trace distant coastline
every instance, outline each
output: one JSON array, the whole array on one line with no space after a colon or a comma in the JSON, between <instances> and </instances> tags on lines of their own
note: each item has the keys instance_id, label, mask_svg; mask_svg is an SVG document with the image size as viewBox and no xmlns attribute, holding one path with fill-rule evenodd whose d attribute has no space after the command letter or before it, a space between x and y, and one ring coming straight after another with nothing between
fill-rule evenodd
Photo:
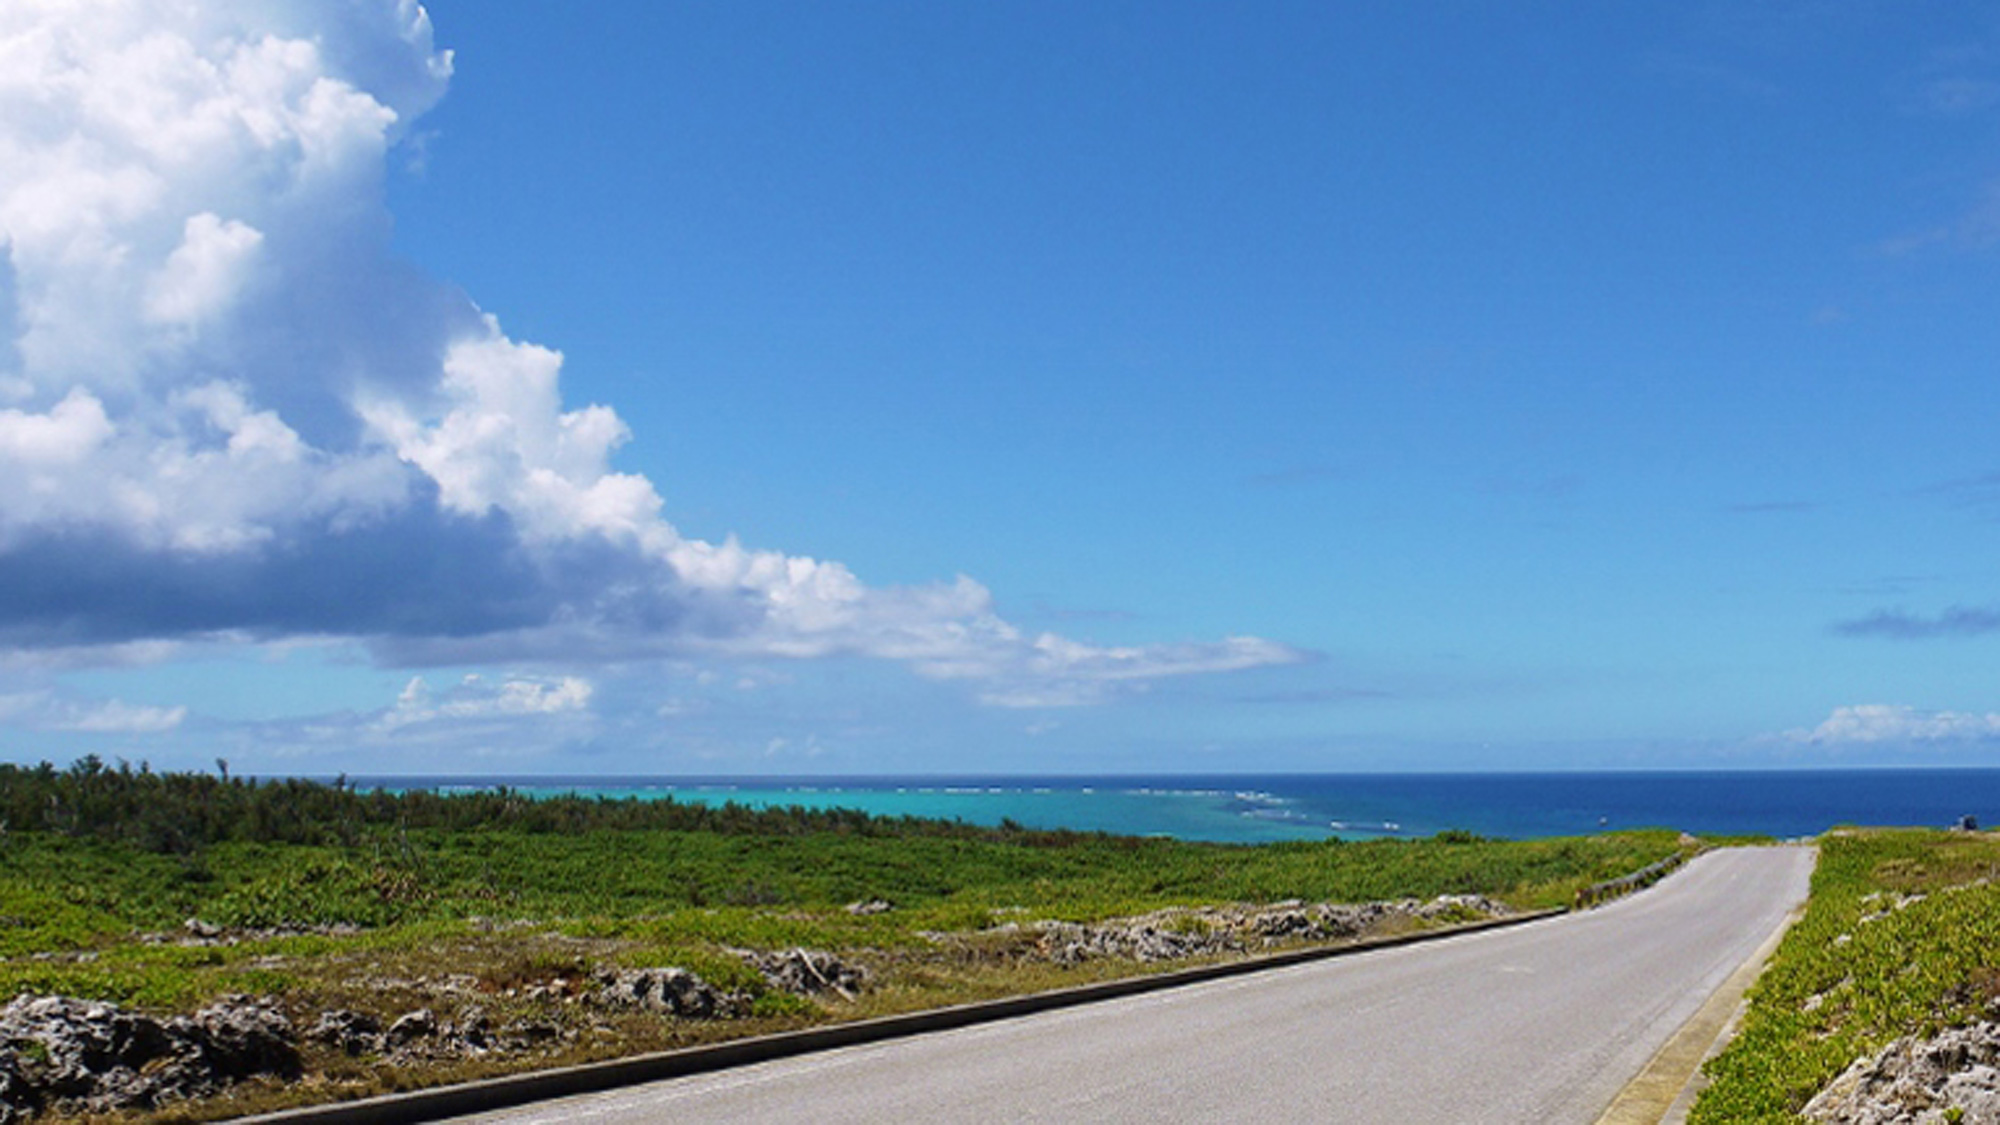
<instances>
[{"instance_id":1,"label":"distant coastline","mask_svg":"<svg viewBox=\"0 0 2000 1125\"><path fill-rule=\"evenodd\" d=\"M364 788L453 790L507 787L534 796L563 794L771 806L848 807L878 814L940 817L993 826L1007 820L1037 828L1066 828L1240 843L1425 836L1453 828L1491 837L1524 838L1587 834L1605 828L1666 827L1713 835L1763 834L1781 838L1817 834L1839 824L1946 826L1969 814L1986 823L2000 822L2000 768L1923 767L1796 770L1381 774L948 775L728 777L664 776L355 776L347 783Z\"/></svg>"}]
</instances>

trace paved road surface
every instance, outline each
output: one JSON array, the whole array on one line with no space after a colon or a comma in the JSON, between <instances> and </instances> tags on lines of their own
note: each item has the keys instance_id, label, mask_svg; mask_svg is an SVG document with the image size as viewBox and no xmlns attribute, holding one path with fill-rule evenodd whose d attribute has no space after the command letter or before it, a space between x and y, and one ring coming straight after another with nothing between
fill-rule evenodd
<instances>
[{"instance_id":1,"label":"paved road surface","mask_svg":"<svg viewBox=\"0 0 2000 1125\"><path fill-rule=\"evenodd\" d=\"M1228 1121L1590 1123L1702 1001L1775 930L1805 894L1814 854L1807 848L1728 849L1703 856L1652 890L1587 913L1434 943L1392 949L908 1039L843 1049L465 1119L484 1123L581 1122L602 1125L648 1122L1224 1122Z\"/></svg>"}]
</instances>

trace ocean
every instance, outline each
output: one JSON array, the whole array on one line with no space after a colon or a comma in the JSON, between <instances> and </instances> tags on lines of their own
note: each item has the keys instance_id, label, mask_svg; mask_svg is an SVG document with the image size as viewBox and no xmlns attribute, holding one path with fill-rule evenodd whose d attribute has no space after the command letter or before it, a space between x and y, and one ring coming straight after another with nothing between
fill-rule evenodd
<instances>
[{"instance_id":1,"label":"ocean","mask_svg":"<svg viewBox=\"0 0 2000 1125\"><path fill-rule=\"evenodd\" d=\"M1841 824L1950 826L1968 814L1984 825L2000 823L2000 769L1847 770L1449 774L1312 774L1254 775L704 778L612 777L382 777L349 779L360 788L463 790L506 786L533 797L564 794L772 806L845 807L883 815L913 815L997 826L1003 819L1038 828L1061 828L1235 843L1428 836L1449 828L1514 839L1586 834L1608 828L1666 827L1698 834L1763 834L1781 838L1814 835Z\"/></svg>"}]
</instances>

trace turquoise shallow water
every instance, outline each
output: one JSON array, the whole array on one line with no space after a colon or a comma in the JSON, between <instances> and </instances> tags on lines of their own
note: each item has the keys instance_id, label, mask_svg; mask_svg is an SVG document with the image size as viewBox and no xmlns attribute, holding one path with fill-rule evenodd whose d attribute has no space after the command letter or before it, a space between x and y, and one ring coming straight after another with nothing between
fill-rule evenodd
<instances>
[{"instance_id":1,"label":"turquoise shallow water","mask_svg":"<svg viewBox=\"0 0 2000 1125\"><path fill-rule=\"evenodd\" d=\"M2000 822L2000 769L1386 775L1190 775L1079 777L664 778L544 777L355 778L352 784L390 788L482 789L505 785L534 797L562 794L770 806L847 807L882 815L936 817L994 826L1006 818L1025 825L1241 843L1345 837L1426 836L1449 828L1508 838L1583 834L1604 828L1665 827L1710 834L1813 835L1841 823L1946 826L1969 814L1986 823Z\"/></svg>"}]
</instances>

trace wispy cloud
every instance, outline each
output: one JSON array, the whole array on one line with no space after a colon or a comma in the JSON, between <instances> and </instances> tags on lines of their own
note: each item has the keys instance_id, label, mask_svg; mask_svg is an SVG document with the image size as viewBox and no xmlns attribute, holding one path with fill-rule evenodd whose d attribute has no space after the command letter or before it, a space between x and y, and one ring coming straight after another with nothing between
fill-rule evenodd
<instances>
[{"instance_id":1,"label":"wispy cloud","mask_svg":"<svg viewBox=\"0 0 2000 1125\"><path fill-rule=\"evenodd\" d=\"M1918 490L1918 495L1938 498L1952 507L1973 512L1988 518L2000 518L2000 473L1988 473L1941 482Z\"/></svg>"},{"instance_id":2,"label":"wispy cloud","mask_svg":"<svg viewBox=\"0 0 2000 1125\"><path fill-rule=\"evenodd\" d=\"M1010 659L998 666L933 667L929 673L940 677L975 676L988 682L979 697L990 704L1008 707L1060 707L1096 703L1147 689L1153 682L1168 677L1241 671L1260 667L1304 662L1311 654L1254 637L1239 637L1212 644L1157 645L1108 648L1078 644L1049 633L1035 639L1033 656L1025 661Z\"/></svg>"},{"instance_id":3,"label":"wispy cloud","mask_svg":"<svg viewBox=\"0 0 2000 1125\"><path fill-rule=\"evenodd\" d=\"M1900 257L1931 250L1946 250L1963 252L1984 251L2000 244L2000 180L1986 182L1955 217L1885 239L1880 245L1881 253L1891 257Z\"/></svg>"},{"instance_id":4,"label":"wispy cloud","mask_svg":"<svg viewBox=\"0 0 2000 1125\"><path fill-rule=\"evenodd\" d=\"M1989 32L1981 41L1969 41L1932 52L1915 73L1902 99L1912 112L1930 116L1963 118L1990 114L2000 103L2000 43ZM1955 215L1886 240L1880 249L1892 257L1934 250L1972 252L1989 250L2000 243L2000 180L1989 180L1979 185Z\"/></svg>"},{"instance_id":5,"label":"wispy cloud","mask_svg":"<svg viewBox=\"0 0 2000 1125\"><path fill-rule=\"evenodd\" d=\"M1833 630L1840 635L1856 637L1875 637L1899 640L1924 640L1974 637L2000 632L2000 609L1955 606L1929 617L1898 610L1881 610L1861 618L1837 623Z\"/></svg>"},{"instance_id":6,"label":"wispy cloud","mask_svg":"<svg viewBox=\"0 0 2000 1125\"><path fill-rule=\"evenodd\" d=\"M2000 713L1976 713L1945 711L1924 711L1901 705L1870 704L1838 707L1817 727L1786 731L1786 740L1821 745L1908 743L1964 743L2000 740Z\"/></svg>"},{"instance_id":7,"label":"wispy cloud","mask_svg":"<svg viewBox=\"0 0 2000 1125\"><path fill-rule=\"evenodd\" d=\"M1972 115L2000 106L2000 54L1988 43L1966 42L1933 51L1914 78L1912 108L1921 113L1951 117Z\"/></svg>"},{"instance_id":8,"label":"wispy cloud","mask_svg":"<svg viewBox=\"0 0 2000 1125\"><path fill-rule=\"evenodd\" d=\"M49 651L221 637L273 642L303 635L356 638L387 664L586 664L656 658L864 656L905 663L923 676L984 681L977 696L1006 705L1029 699L1098 700L1155 679L1302 660L1297 649L1255 638L1119 649L1023 632L996 613L987 589L968 578L909 588L869 587L840 562L684 537L667 518L655 483L613 465L630 432L610 405L565 403L560 352L513 338L462 294L394 257L383 188L388 159L445 91L453 68L420 6L407 0L312 4L216 0L181 5L5 5L0 16L0 480L0 650Z\"/></svg>"},{"instance_id":9,"label":"wispy cloud","mask_svg":"<svg viewBox=\"0 0 2000 1125\"><path fill-rule=\"evenodd\" d=\"M527 760L586 747L606 729L607 719L598 711L599 685L584 677L513 672L462 675L440 684L422 676L413 677L381 707L247 721L199 720L202 743L226 748L245 760L305 762L321 758L370 763L368 768L389 773L422 773L435 754L463 761Z\"/></svg>"},{"instance_id":10,"label":"wispy cloud","mask_svg":"<svg viewBox=\"0 0 2000 1125\"><path fill-rule=\"evenodd\" d=\"M114 699L78 709L52 725L50 729L97 733L143 734L164 732L179 727L187 716L186 706L162 707L126 704Z\"/></svg>"},{"instance_id":11,"label":"wispy cloud","mask_svg":"<svg viewBox=\"0 0 2000 1125\"><path fill-rule=\"evenodd\" d=\"M185 706L164 707L129 704L119 700L81 700L59 696L50 690L0 695L0 724L38 731L136 735L165 733L180 727L189 714Z\"/></svg>"},{"instance_id":12,"label":"wispy cloud","mask_svg":"<svg viewBox=\"0 0 2000 1125\"><path fill-rule=\"evenodd\" d=\"M1846 595L1878 597L1889 597L1905 595L1916 589L1939 581L1939 575L1884 575L1874 579L1847 584L1837 588L1837 592Z\"/></svg>"}]
</instances>

